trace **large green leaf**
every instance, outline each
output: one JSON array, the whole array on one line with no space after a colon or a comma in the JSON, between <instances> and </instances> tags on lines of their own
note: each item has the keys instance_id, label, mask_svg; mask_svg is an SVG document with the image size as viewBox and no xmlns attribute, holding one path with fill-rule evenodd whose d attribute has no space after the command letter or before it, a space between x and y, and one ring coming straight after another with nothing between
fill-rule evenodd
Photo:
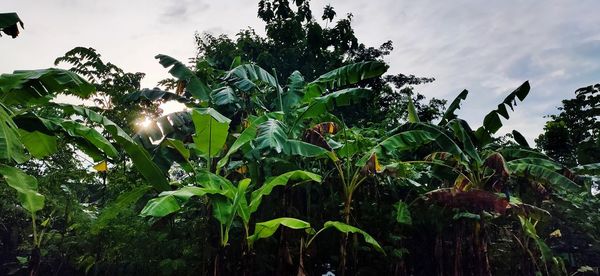
<instances>
[{"instance_id":1,"label":"large green leaf","mask_svg":"<svg viewBox=\"0 0 600 276\"><path fill-rule=\"evenodd\" d=\"M529 149L525 149L518 147L508 147L500 150L500 152L504 158L508 161L509 161L522 158L533 158L550 159L549 157L542 153Z\"/></svg>"},{"instance_id":2,"label":"large green leaf","mask_svg":"<svg viewBox=\"0 0 600 276\"><path fill-rule=\"evenodd\" d=\"M565 190L571 192L575 192L577 193L582 192L582 188L568 178L554 171L543 166L538 165L529 163L522 163L517 160L507 162L507 166L511 172L511 174L535 179L535 180L550 184L553 188Z\"/></svg>"},{"instance_id":3,"label":"large green leaf","mask_svg":"<svg viewBox=\"0 0 600 276\"><path fill-rule=\"evenodd\" d=\"M250 215L246 198L246 191L251 181L249 178L239 180L238 185L235 189L235 194L232 200L219 196L212 198L213 210L213 216L218 220L221 225L222 229L221 245L223 246L228 243L230 229L237 214L240 216L247 227L250 219Z\"/></svg>"},{"instance_id":4,"label":"large green leaf","mask_svg":"<svg viewBox=\"0 0 600 276\"><path fill-rule=\"evenodd\" d=\"M456 110L460 109L460 107L461 101L465 100L467 98L468 92L467 90L463 90L452 102L448 107L438 125L441 126L445 125L447 123L452 120L457 118L456 113L455 115Z\"/></svg>"},{"instance_id":5,"label":"large green leaf","mask_svg":"<svg viewBox=\"0 0 600 276\"><path fill-rule=\"evenodd\" d=\"M375 239L370 235L364 231L358 228L341 222L335 221L327 221L324 225L323 229L332 228L334 228L339 231L346 234L351 233L357 233L363 236L364 240L372 246L378 251L384 254L386 253L383 249Z\"/></svg>"},{"instance_id":6,"label":"large green leaf","mask_svg":"<svg viewBox=\"0 0 600 276\"><path fill-rule=\"evenodd\" d=\"M186 90L194 97L203 101L210 101L211 90L205 82L198 78L194 72L182 63L175 59L169 56L160 54L154 57L159 60L159 62L162 66L166 68L171 67L169 73L173 76L181 80L185 81L186 85Z\"/></svg>"},{"instance_id":7,"label":"large green leaf","mask_svg":"<svg viewBox=\"0 0 600 276\"><path fill-rule=\"evenodd\" d=\"M79 76L72 72L65 70L53 68L48 69L16 71L12 74L4 74L0 75L0 94L4 104L32 104L36 102L45 102L59 93L63 93L85 98L89 97L95 91L95 87Z\"/></svg>"},{"instance_id":8,"label":"large green leaf","mask_svg":"<svg viewBox=\"0 0 600 276\"><path fill-rule=\"evenodd\" d=\"M400 223L401 224L411 225L412 223L412 218L407 204L403 201L399 201L394 205L395 209L395 216L396 222Z\"/></svg>"},{"instance_id":9,"label":"large green leaf","mask_svg":"<svg viewBox=\"0 0 600 276\"><path fill-rule=\"evenodd\" d=\"M224 177L207 171L203 170L196 173L196 182L201 186L208 189L215 190L223 190L222 194L228 198L233 199L236 189L234 185L230 181Z\"/></svg>"},{"instance_id":10,"label":"large green leaf","mask_svg":"<svg viewBox=\"0 0 600 276\"><path fill-rule=\"evenodd\" d=\"M506 119L509 119L508 107L513 111L515 106L516 106L517 100L523 101L528 94L530 90L530 86L528 80L519 87L511 93L499 104L497 108L486 115L484 119L483 125L478 129L477 128L476 134L481 144L483 145L491 142L491 135L494 134L501 128L502 124L500 117L501 116Z\"/></svg>"},{"instance_id":11,"label":"large green leaf","mask_svg":"<svg viewBox=\"0 0 600 276\"><path fill-rule=\"evenodd\" d=\"M18 163L22 163L27 160L17 127L13 121L9 113L8 114L9 110L0 102L0 160L10 161L14 161Z\"/></svg>"},{"instance_id":12,"label":"large green leaf","mask_svg":"<svg viewBox=\"0 0 600 276\"><path fill-rule=\"evenodd\" d=\"M403 132L390 136L379 143L363 156L356 164L356 165L361 167L365 165L369 159L374 154L380 157L388 153L406 150L414 150L423 145L436 141L436 137L428 132L421 130L411 130Z\"/></svg>"},{"instance_id":13,"label":"large green leaf","mask_svg":"<svg viewBox=\"0 0 600 276\"><path fill-rule=\"evenodd\" d=\"M382 148L389 152L396 151L415 149L415 148L433 141L437 138L428 132L420 130L412 130L397 134L387 138L379 143L378 147Z\"/></svg>"},{"instance_id":14,"label":"large green leaf","mask_svg":"<svg viewBox=\"0 0 600 276\"><path fill-rule=\"evenodd\" d=\"M407 111L408 109L408 121L411 123L419 123L420 121L418 114L413 102L412 97L409 97L408 100Z\"/></svg>"},{"instance_id":15,"label":"large green leaf","mask_svg":"<svg viewBox=\"0 0 600 276\"><path fill-rule=\"evenodd\" d=\"M289 139L285 143L283 152L287 155L296 155L306 157L311 157L322 156L328 153L326 149L312 144L297 140Z\"/></svg>"},{"instance_id":16,"label":"large green leaf","mask_svg":"<svg viewBox=\"0 0 600 276\"><path fill-rule=\"evenodd\" d=\"M237 102L238 98L234 90L229 86L223 86L212 91L212 95L213 103L218 106L233 104Z\"/></svg>"},{"instance_id":17,"label":"large green leaf","mask_svg":"<svg viewBox=\"0 0 600 276\"><path fill-rule=\"evenodd\" d=\"M270 118L264 115L253 120L249 125L239 136L231 146L226 154L218 161L217 166L217 172L219 172L223 166L227 164L229 157L243 146L253 140L257 135L258 130L258 126L265 122Z\"/></svg>"},{"instance_id":18,"label":"large green leaf","mask_svg":"<svg viewBox=\"0 0 600 276\"><path fill-rule=\"evenodd\" d=\"M459 158L464 161L468 161L470 159L468 157L456 143L456 142L447 135L443 129L437 126L431 124L421 123L414 124L406 124L399 129L406 130L420 130L425 131L431 134L435 139L435 143L441 151L448 152Z\"/></svg>"},{"instance_id":19,"label":"large green leaf","mask_svg":"<svg viewBox=\"0 0 600 276\"><path fill-rule=\"evenodd\" d=\"M156 198L150 200L143 209L139 215L146 216L163 217L172 213L176 212L181 209L184 204L188 202L191 197L197 196L199 197L208 194L224 194L224 190L203 188L190 186L186 186L177 190L163 192Z\"/></svg>"},{"instance_id":20,"label":"large green leaf","mask_svg":"<svg viewBox=\"0 0 600 276\"><path fill-rule=\"evenodd\" d=\"M105 160L106 160L106 155L86 140L82 138L77 137L73 139L74 146L75 145L80 150L91 158L93 159L91 160L95 162L99 162Z\"/></svg>"},{"instance_id":21,"label":"large green leaf","mask_svg":"<svg viewBox=\"0 0 600 276\"><path fill-rule=\"evenodd\" d=\"M513 130L512 133L514 140L521 146L525 148L530 148L530 147L526 139L521 133L516 130Z\"/></svg>"},{"instance_id":22,"label":"large green leaf","mask_svg":"<svg viewBox=\"0 0 600 276\"><path fill-rule=\"evenodd\" d=\"M189 149L187 149L185 145L182 141L168 138L169 139L165 139L162 143L163 145L174 149L187 161L188 161L190 157L190 153Z\"/></svg>"},{"instance_id":23,"label":"large green leaf","mask_svg":"<svg viewBox=\"0 0 600 276\"><path fill-rule=\"evenodd\" d=\"M190 100L186 98L170 92L162 90L158 88L148 89L147 88L139 91L133 92L126 95L124 99L127 101L139 101L142 99L152 102L159 101L176 101L184 103L190 102Z\"/></svg>"},{"instance_id":24,"label":"large green leaf","mask_svg":"<svg viewBox=\"0 0 600 276\"><path fill-rule=\"evenodd\" d=\"M24 24L23 23L17 14L18 13L0 13L0 31L4 32L5 34L9 35L13 38L17 37L19 33L18 24L23 28L24 28Z\"/></svg>"},{"instance_id":25,"label":"large green leaf","mask_svg":"<svg viewBox=\"0 0 600 276\"><path fill-rule=\"evenodd\" d=\"M148 152L140 145L135 142L126 132L113 122L107 118L91 110L81 107L63 104L59 105L65 112L82 116L89 119L92 122L99 124L104 127L106 131L110 134L131 158L133 163L137 169L147 181L153 185L155 189L161 191L168 190L170 187L168 180L157 165L152 160Z\"/></svg>"},{"instance_id":26,"label":"large green leaf","mask_svg":"<svg viewBox=\"0 0 600 276\"><path fill-rule=\"evenodd\" d=\"M211 200L212 206L212 214L215 219L222 225L227 225L230 219L230 218L234 217L234 207L230 199L223 197L216 197Z\"/></svg>"},{"instance_id":27,"label":"large green leaf","mask_svg":"<svg viewBox=\"0 0 600 276\"><path fill-rule=\"evenodd\" d=\"M222 115L212 108L205 108L201 109L193 109L192 117L196 130L196 132L193 137L197 149L203 154L211 158L218 155L226 141L231 120Z\"/></svg>"},{"instance_id":28,"label":"large green leaf","mask_svg":"<svg viewBox=\"0 0 600 276\"><path fill-rule=\"evenodd\" d=\"M339 88L348 85L354 84L362 80L380 76L387 71L388 67L385 63L374 61L367 61L365 62L355 63L340 67L322 75L312 82L307 87L307 96L310 98L319 96L327 89Z\"/></svg>"},{"instance_id":29,"label":"large green leaf","mask_svg":"<svg viewBox=\"0 0 600 276\"><path fill-rule=\"evenodd\" d=\"M254 233L248 237L248 242L251 244L255 242L256 240L271 237L277 230L280 226L284 226L288 228L297 230L302 229L306 229L310 231L311 227L310 223L305 221L293 218L285 217L279 218L263 222L256 223Z\"/></svg>"},{"instance_id":30,"label":"large green leaf","mask_svg":"<svg viewBox=\"0 0 600 276\"><path fill-rule=\"evenodd\" d=\"M17 191L19 200L22 206L32 214L40 210L44 207L45 197L37 192L38 184L36 178L27 174L20 169L2 164L0 164L0 174L2 174L8 185Z\"/></svg>"},{"instance_id":31,"label":"large green leaf","mask_svg":"<svg viewBox=\"0 0 600 276\"><path fill-rule=\"evenodd\" d=\"M108 139L107 139L95 128L88 127L79 122L57 117L42 118L32 113L26 113L16 117L16 121L19 125L21 134L21 139L24 145L34 157L40 158L56 152L56 141L59 133L63 133L71 137L73 142L84 152L92 157L95 161L107 159L105 157L115 158L119 156L118 152ZM72 114L68 110L67 115Z\"/></svg>"},{"instance_id":32,"label":"large green leaf","mask_svg":"<svg viewBox=\"0 0 600 276\"><path fill-rule=\"evenodd\" d=\"M259 81L281 91L281 88L277 82L275 77L265 70L257 65L253 64L243 64L245 65L240 65L227 72L224 78L226 81L231 82L234 86L243 91L248 91L256 87L255 81Z\"/></svg>"},{"instance_id":33,"label":"large green leaf","mask_svg":"<svg viewBox=\"0 0 600 276\"><path fill-rule=\"evenodd\" d=\"M317 97L311 100L309 106L303 108L299 110L300 114L297 120L298 121L309 118L314 118L324 114L328 111L332 111L336 107L348 106L354 104L359 104L361 100L368 96L372 91L368 89L360 88L349 88L330 93L323 96Z\"/></svg>"},{"instance_id":34,"label":"large green leaf","mask_svg":"<svg viewBox=\"0 0 600 276\"><path fill-rule=\"evenodd\" d=\"M181 209L181 205L174 196L164 196L156 198L150 200L143 209L139 215L143 216L164 217L165 216L175 212Z\"/></svg>"},{"instance_id":35,"label":"large green leaf","mask_svg":"<svg viewBox=\"0 0 600 276\"><path fill-rule=\"evenodd\" d=\"M252 192L251 197L251 201L249 205L250 209L250 213L254 213L259 207L263 197L269 195L275 187L279 186L283 186L287 185L291 181L310 181L321 182L321 176L316 174L305 171L299 170L288 172L268 180L264 184L264 185Z\"/></svg>"},{"instance_id":36,"label":"large green leaf","mask_svg":"<svg viewBox=\"0 0 600 276\"><path fill-rule=\"evenodd\" d=\"M246 192L251 181L248 177L239 181L236 190L232 203L233 208L233 215L237 214L241 217L245 224L249 224L250 214L249 207L247 203ZM231 217L227 226L229 228L233 221L233 217Z\"/></svg>"},{"instance_id":37,"label":"large green leaf","mask_svg":"<svg viewBox=\"0 0 600 276\"><path fill-rule=\"evenodd\" d=\"M289 76L288 81L287 90L282 96L283 105L283 109L286 114L295 107L300 104L304 96L305 92L305 82L303 77L300 72L295 71Z\"/></svg>"},{"instance_id":38,"label":"large green leaf","mask_svg":"<svg viewBox=\"0 0 600 276\"><path fill-rule=\"evenodd\" d=\"M28 132L21 129L21 140L24 146L26 147L30 154L36 158L42 158L52 154L57 151L57 137L48 135L38 131Z\"/></svg>"},{"instance_id":39,"label":"large green leaf","mask_svg":"<svg viewBox=\"0 0 600 276\"><path fill-rule=\"evenodd\" d=\"M588 164L577 166L570 169L574 171L574 172L579 174L583 174L600 175L600 163L591 163L593 164Z\"/></svg>"},{"instance_id":40,"label":"large green leaf","mask_svg":"<svg viewBox=\"0 0 600 276\"><path fill-rule=\"evenodd\" d=\"M81 137L89 142L94 146L110 157L115 158L119 156L118 152L110 142L100 133L94 129L73 121L61 121L60 125L69 135L77 137Z\"/></svg>"},{"instance_id":41,"label":"large green leaf","mask_svg":"<svg viewBox=\"0 0 600 276\"><path fill-rule=\"evenodd\" d=\"M268 120L260 124L257 129L256 146L257 149L273 149L275 152L280 153L282 152L286 144L287 140L287 135L285 131L285 125L281 121L273 119L268 119Z\"/></svg>"},{"instance_id":42,"label":"large green leaf","mask_svg":"<svg viewBox=\"0 0 600 276\"><path fill-rule=\"evenodd\" d=\"M462 143L463 147L463 152L467 154L476 164L478 166L482 165L482 161L476 148L471 137L473 134L473 132L469 126L466 121L459 119L452 119L447 125L453 132L454 136Z\"/></svg>"},{"instance_id":43,"label":"large green leaf","mask_svg":"<svg viewBox=\"0 0 600 276\"><path fill-rule=\"evenodd\" d=\"M544 167L550 170L557 171L564 169L564 167L560 164L552 160L547 159L543 158L533 157L526 157L524 158L517 159L509 161L513 164L531 164Z\"/></svg>"}]
</instances>

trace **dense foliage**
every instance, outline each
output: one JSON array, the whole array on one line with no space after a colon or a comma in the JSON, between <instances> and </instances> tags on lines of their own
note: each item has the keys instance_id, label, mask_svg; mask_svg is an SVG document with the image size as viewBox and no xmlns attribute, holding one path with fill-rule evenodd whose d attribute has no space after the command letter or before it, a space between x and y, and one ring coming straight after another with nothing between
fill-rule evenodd
<instances>
[{"instance_id":1,"label":"dense foliage","mask_svg":"<svg viewBox=\"0 0 600 276\"><path fill-rule=\"evenodd\" d=\"M465 89L446 107L446 100L433 99L427 103L414 87L434 80L401 74L388 76L384 57L393 50L391 41L375 49L359 43L353 32L350 15L336 21L336 11L329 5L323 11L324 27L314 18L308 1L261 0L257 14L266 24L267 38L245 29L233 40L226 36L197 35L198 53L189 66L165 54L155 56L172 77L160 82L162 88L140 89L143 73L129 73L102 59L94 49L78 47L57 58L56 64L69 64L72 68L23 71L0 75L0 195L0 274L33 275L133 275L141 274L182 275L318 275L330 272L341 275L388 273L396 275L568 275L588 273L600 266L600 223L597 178L600 167L593 152L598 142L596 115L598 84L578 90L576 99L566 100L560 114L551 117L535 150L517 130L504 137L497 137L503 121L530 92L530 82L522 83L482 119L482 124L475 129L455 114L469 94ZM96 104L88 107L55 103L61 93L91 100ZM163 115L158 105L172 100L185 104L186 110ZM148 118L146 125L138 124L140 118Z\"/></svg>"},{"instance_id":2,"label":"dense foliage","mask_svg":"<svg viewBox=\"0 0 600 276\"><path fill-rule=\"evenodd\" d=\"M600 84L596 84L577 89L575 92L576 98L564 100L563 99L559 114L550 116L551 120L546 123L543 134L539 136L536 142L543 151L553 158L565 164L571 166L595 163L600 162L600 155L597 154L599 148L600 122L598 121Z\"/></svg>"}]
</instances>

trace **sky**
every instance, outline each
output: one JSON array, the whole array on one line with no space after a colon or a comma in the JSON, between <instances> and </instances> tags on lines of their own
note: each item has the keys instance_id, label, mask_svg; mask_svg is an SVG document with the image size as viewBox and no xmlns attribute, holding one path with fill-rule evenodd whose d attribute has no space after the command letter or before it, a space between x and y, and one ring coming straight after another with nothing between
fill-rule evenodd
<instances>
[{"instance_id":1,"label":"sky","mask_svg":"<svg viewBox=\"0 0 600 276\"><path fill-rule=\"evenodd\" d=\"M394 51L385 59L390 65L389 73L401 73L436 78L433 83L416 87L417 91L427 96L447 99L449 103L463 88L471 91L458 114L475 128L481 125L483 117L524 81L529 80L532 88L528 98L518 106L500 132L521 131L530 142L542 132L546 115L555 114L563 99L572 98L577 88L600 82L600 17L597 13L600 8L600 0L563 1L555 0L538 1L520 0L487 1L471 0L437 1L377 0L365 1L351 0L312 0L311 5L315 17L320 18L322 7L331 3L339 17L352 12L355 33L359 40L369 46L377 46L388 40L394 41ZM226 34L232 36L243 28L252 27L260 34L264 34L264 24L256 17L257 1L247 0L213 1L171 0L106 0L100 1L78 0L2 0L1 12L17 12L25 23L25 29L16 40L3 35L0 39L0 73L8 73L18 69L34 69L54 67L53 60L76 46L94 47L107 60L128 71L147 73L142 86L153 88L157 81L169 77L168 72L153 58L157 54L166 54L183 61L195 56L194 33Z\"/></svg>"}]
</instances>

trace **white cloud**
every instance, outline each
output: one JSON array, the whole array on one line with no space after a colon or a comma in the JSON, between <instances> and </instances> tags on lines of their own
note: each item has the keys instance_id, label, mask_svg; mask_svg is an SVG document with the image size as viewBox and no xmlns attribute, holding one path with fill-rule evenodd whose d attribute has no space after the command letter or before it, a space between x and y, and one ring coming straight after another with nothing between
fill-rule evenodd
<instances>
[{"instance_id":1,"label":"white cloud","mask_svg":"<svg viewBox=\"0 0 600 276\"><path fill-rule=\"evenodd\" d=\"M350 12L354 14L353 20L356 34L366 44L376 46L388 40L394 40L395 51L387 58L391 65L390 73L401 73L436 77L436 82L418 88L427 96L451 99L463 89L472 91L459 113L477 128L484 115L501 101L505 95L526 80L531 80L532 91L525 103L519 105L503 130L519 129L531 142L542 130L545 114L554 113L561 100L572 96L575 88L600 82L600 18L597 14L600 2L594 0L570 1L531 1L513 0L484 2L472 0L442 1L409 1L391 0L369 1L313 0L311 4L315 18L320 18L323 6L331 3L340 18ZM233 34L250 25L262 34L264 26L256 16L257 1L245 0L224 1L158 0L119 1L115 0L91 1L57 0L53 1L5 0L2 8L7 11L17 11L25 22L27 28L18 39L12 40L3 36L0 40L0 72L9 72L15 69L51 67L54 59L75 46L90 46L96 48L106 59L130 71L140 71L148 74L143 85L151 87L159 80L168 76L167 71L154 60L154 54L163 53L184 60L194 55L194 31Z\"/></svg>"}]
</instances>

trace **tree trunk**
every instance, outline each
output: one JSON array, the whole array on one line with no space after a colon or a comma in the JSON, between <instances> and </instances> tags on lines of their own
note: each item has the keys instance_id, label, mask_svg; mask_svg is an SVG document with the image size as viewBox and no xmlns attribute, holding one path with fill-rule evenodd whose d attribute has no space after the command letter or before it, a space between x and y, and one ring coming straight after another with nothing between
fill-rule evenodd
<instances>
[{"instance_id":1,"label":"tree trunk","mask_svg":"<svg viewBox=\"0 0 600 276\"><path fill-rule=\"evenodd\" d=\"M304 244L304 238L301 238L300 243L298 269L296 276L306 276L306 272L304 268L304 250L303 252Z\"/></svg>"},{"instance_id":2,"label":"tree trunk","mask_svg":"<svg viewBox=\"0 0 600 276\"><path fill-rule=\"evenodd\" d=\"M454 265L454 275L457 276L462 276L463 274L463 268L464 270L463 263L462 252L463 234L465 226L465 223L462 219L455 230L455 242Z\"/></svg>"},{"instance_id":3,"label":"tree trunk","mask_svg":"<svg viewBox=\"0 0 600 276\"><path fill-rule=\"evenodd\" d=\"M219 247L219 248L216 255L214 259L213 268L213 276L217 276L224 275L225 270L224 269L224 261L226 252L224 251L227 250L223 247Z\"/></svg>"},{"instance_id":4,"label":"tree trunk","mask_svg":"<svg viewBox=\"0 0 600 276\"><path fill-rule=\"evenodd\" d=\"M37 246L32 250L31 254L31 258L30 256L28 271L29 271L29 276L34 276L38 275L41 261L41 257L40 250Z\"/></svg>"},{"instance_id":5,"label":"tree trunk","mask_svg":"<svg viewBox=\"0 0 600 276\"><path fill-rule=\"evenodd\" d=\"M346 270L346 258L347 252L346 247L348 238L348 234L346 233L344 233L341 241L340 248L340 261L338 270L341 276L345 276Z\"/></svg>"},{"instance_id":6,"label":"tree trunk","mask_svg":"<svg viewBox=\"0 0 600 276\"><path fill-rule=\"evenodd\" d=\"M441 275L440 276L444 275L444 265L443 238L441 233L437 233L436 236L434 251L434 255L438 266L437 269L437 275Z\"/></svg>"},{"instance_id":7,"label":"tree trunk","mask_svg":"<svg viewBox=\"0 0 600 276\"><path fill-rule=\"evenodd\" d=\"M340 276L345 276L346 272L347 247L348 235L347 233L343 233L341 241L340 244L340 259L339 266L338 270L340 274ZM344 203L344 209L343 214L344 218L344 222L349 225L351 205L352 199L352 194L349 194L347 198Z\"/></svg>"},{"instance_id":8,"label":"tree trunk","mask_svg":"<svg viewBox=\"0 0 600 276\"><path fill-rule=\"evenodd\" d=\"M288 236L288 232L286 228L281 229L279 241L278 258L277 275L290 275L294 273L296 267L293 266L293 262L289 247ZM287 187L283 192L282 201L282 210L284 210L283 215L288 217L288 210L291 199L290 191Z\"/></svg>"},{"instance_id":9,"label":"tree trunk","mask_svg":"<svg viewBox=\"0 0 600 276\"><path fill-rule=\"evenodd\" d=\"M486 276L491 274L488 255L487 248L487 243L483 221L478 221L474 223L473 244L475 252L475 256L476 266L478 273L478 275L484 275Z\"/></svg>"},{"instance_id":10,"label":"tree trunk","mask_svg":"<svg viewBox=\"0 0 600 276\"><path fill-rule=\"evenodd\" d=\"M242 250L242 274L246 276L253 275L254 267L254 259L256 255L254 251L254 250L251 249L246 247L246 248Z\"/></svg>"}]
</instances>

